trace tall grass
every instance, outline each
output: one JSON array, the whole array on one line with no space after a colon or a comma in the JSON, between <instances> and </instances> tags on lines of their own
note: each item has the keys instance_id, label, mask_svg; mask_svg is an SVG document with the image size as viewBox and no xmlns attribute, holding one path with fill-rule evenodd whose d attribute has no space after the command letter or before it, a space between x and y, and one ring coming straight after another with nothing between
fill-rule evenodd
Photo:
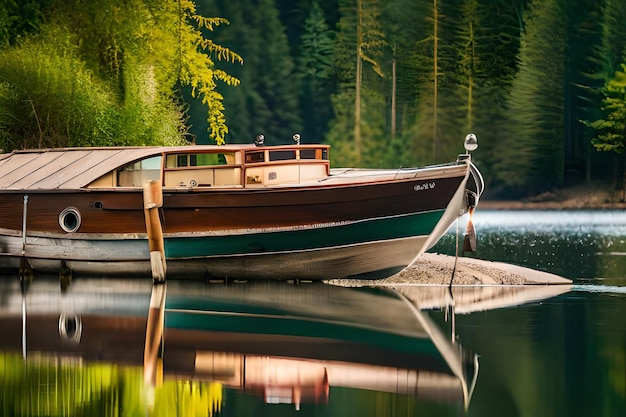
<instances>
[{"instance_id":1,"label":"tall grass","mask_svg":"<svg viewBox=\"0 0 626 417\"><path fill-rule=\"evenodd\" d=\"M80 57L77 39L61 27L48 27L37 36L28 38L18 45L0 50L0 147L6 151L11 149L80 146L147 145L179 144L183 142L182 137L186 131L182 108L170 97L163 97L157 93L153 74L149 67L136 64L131 60L126 60L121 83L103 79L88 68Z\"/></svg>"}]
</instances>

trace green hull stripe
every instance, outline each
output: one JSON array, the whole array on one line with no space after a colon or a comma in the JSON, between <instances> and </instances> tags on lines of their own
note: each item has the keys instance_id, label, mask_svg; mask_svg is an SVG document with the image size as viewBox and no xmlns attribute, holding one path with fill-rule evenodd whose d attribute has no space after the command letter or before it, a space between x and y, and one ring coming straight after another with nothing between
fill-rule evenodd
<instances>
[{"instance_id":1,"label":"green hull stripe","mask_svg":"<svg viewBox=\"0 0 626 417\"><path fill-rule=\"evenodd\" d=\"M185 237L165 238L164 242L166 255L168 259L268 252L275 252L295 250L305 250L385 240L429 235L445 211L437 211L390 218L378 219L343 225L308 229L219 236Z\"/></svg>"}]
</instances>

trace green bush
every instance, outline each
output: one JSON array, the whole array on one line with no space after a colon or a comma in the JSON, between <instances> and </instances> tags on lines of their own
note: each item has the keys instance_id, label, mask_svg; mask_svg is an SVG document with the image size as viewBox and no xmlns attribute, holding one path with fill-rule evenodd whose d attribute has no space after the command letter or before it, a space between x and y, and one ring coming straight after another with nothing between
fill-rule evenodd
<instances>
[{"instance_id":1,"label":"green bush","mask_svg":"<svg viewBox=\"0 0 626 417\"><path fill-rule=\"evenodd\" d=\"M77 42L72 35L62 29L49 27L46 34L31 38L18 45L0 51L0 145L3 149L78 146L121 145L147 145L180 143L184 125L182 113L173 100L164 100L149 94L151 72L129 64L125 73L126 83L135 91L127 91L122 98L113 84L101 79L88 69L78 55Z\"/></svg>"}]
</instances>

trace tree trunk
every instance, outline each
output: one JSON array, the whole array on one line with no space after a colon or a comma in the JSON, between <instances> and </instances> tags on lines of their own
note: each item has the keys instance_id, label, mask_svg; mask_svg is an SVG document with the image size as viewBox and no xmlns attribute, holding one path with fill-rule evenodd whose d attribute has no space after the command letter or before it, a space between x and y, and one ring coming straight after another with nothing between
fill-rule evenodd
<instances>
[{"instance_id":1,"label":"tree trunk","mask_svg":"<svg viewBox=\"0 0 626 417\"><path fill-rule=\"evenodd\" d=\"M392 81L391 114L391 138L394 139L396 135L396 77L396 62L395 57L392 61Z\"/></svg>"},{"instance_id":2,"label":"tree trunk","mask_svg":"<svg viewBox=\"0 0 626 417\"><path fill-rule=\"evenodd\" d=\"M361 107L360 103L361 99L362 64L361 55L362 33L362 0L357 0L357 43L356 72L355 95L354 132L355 150L355 155L356 165L360 167L362 159L361 126L360 127L361 119Z\"/></svg>"},{"instance_id":3,"label":"tree trunk","mask_svg":"<svg viewBox=\"0 0 626 417\"><path fill-rule=\"evenodd\" d=\"M433 101L433 157L435 164L439 159L439 141L437 133L438 122L437 118L438 114L438 64L437 60L438 56L438 7L437 0L433 0L433 24L434 22L433 35L434 40L433 59L434 64L433 67L434 82Z\"/></svg>"}]
</instances>

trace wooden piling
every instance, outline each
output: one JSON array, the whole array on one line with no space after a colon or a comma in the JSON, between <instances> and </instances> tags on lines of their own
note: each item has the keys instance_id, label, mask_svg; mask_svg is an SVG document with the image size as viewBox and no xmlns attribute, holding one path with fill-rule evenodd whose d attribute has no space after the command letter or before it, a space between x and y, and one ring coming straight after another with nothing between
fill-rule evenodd
<instances>
[{"instance_id":1,"label":"wooden piling","mask_svg":"<svg viewBox=\"0 0 626 417\"><path fill-rule=\"evenodd\" d=\"M159 181L153 180L146 182L143 191L145 221L149 247L153 281L156 282L164 282L166 275L166 264L163 235L159 213L159 208L162 207L163 202L161 185Z\"/></svg>"}]
</instances>

